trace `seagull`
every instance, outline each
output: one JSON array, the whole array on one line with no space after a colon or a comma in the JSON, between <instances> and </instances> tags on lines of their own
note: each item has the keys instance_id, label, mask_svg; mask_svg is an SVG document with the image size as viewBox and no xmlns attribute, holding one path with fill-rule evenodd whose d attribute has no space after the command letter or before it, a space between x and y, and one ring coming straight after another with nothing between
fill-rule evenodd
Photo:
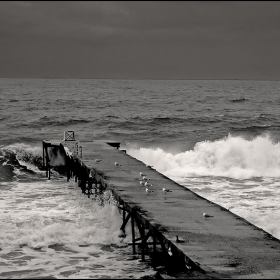
<instances>
[{"instance_id":1,"label":"seagull","mask_svg":"<svg viewBox=\"0 0 280 280\"><path fill-rule=\"evenodd\" d=\"M176 242L179 243L184 243L186 241L183 239L179 239L178 235L176 235Z\"/></svg>"},{"instance_id":2,"label":"seagull","mask_svg":"<svg viewBox=\"0 0 280 280\"><path fill-rule=\"evenodd\" d=\"M164 188L162 188L163 192L167 193L168 192L173 192L171 190Z\"/></svg>"},{"instance_id":3,"label":"seagull","mask_svg":"<svg viewBox=\"0 0 280 280\"><path fill-rule=\"evenodd\" d=\"M147 179L147 181L150 180L150 179L145 176L143 176L142 179L146 181Z\"/></svg>"},{"instance_id":4,"label":"seagull","mask_svg":"<svg viewBox=\"0 0 280 280\"><path fill-rule=\"evenodd\" d=\"M146 191L148 194L152 192L154 192L147 187L146 188Z\"/></svg>"},{"instance_id":5,"label":"seagull","mask_svg":"<svg viewBox=\"0 0 280 280\"><path fill-rule=\"evenodd\" d=\"M121 166L122 165L117 162L115 162L116 167L117 166Z\"/></svg>"},{"instance_id":6,"label":"seagull","mask_svg":"<svg viewBox=\"0 0 280 280\"><path fill-rule=\"evenodd\" d=\"M146 181L144 185L147 187L152 187L153 185L147 182Z\"/></svg>"},{"instance_id":7,"label":"seagull","mask_svg":"<svg viewBox=\"0 0 280 280\"><path fill-rule=\"evenodd\" d=\"M153 167L150 165L146 165L146 167L151 168Z\"/></svg>"},{"instance_id":8,"label":"seagull","mask_svg":"<svg viewBox=\"0 0 280 280\"><path fill-rule=\"evenodd\" d=\"M146 176L148 175L141 173L143 172L140 172L140 176L143 176L141 177Z\"/></svg>"},{"instance_id":9,"label":"seagull","mask_svg":"<svg viewBox=\"0 0 280 280\"><path fill-rule=\"evenodd\" d=\"M144 182L142 181L140 181L140 185L143 186L144 186Z\"/></svg>"},{"instance_id":10,"label":"seagull","mask_svg":"<svg viewBox=\"0 0 280 280\"><path fill-rule=\"evenodd\" d=\"M171 245L168 249L168 253L171 257L173 255L171 249Z\"/></svg>"},{"instance_id":11,"label":"seagull","mask_svg":"<svg viewBox=\"0 0 280 280\"><path fill-rule=\"evenodd\" d=\"M95 162L98 163L102 161L101 159L96 159Z\"/></svg>"},{"instance_id":12,"label":"seagull","mask_svg":"<svg viewBox=\"0 0 280 280\"><path fill-rule=\"evenodd\" d=\"M207 221L207 218L213 217L215 217L206 213L203 213L203 215Z\"/></svg>"}]
</instances>

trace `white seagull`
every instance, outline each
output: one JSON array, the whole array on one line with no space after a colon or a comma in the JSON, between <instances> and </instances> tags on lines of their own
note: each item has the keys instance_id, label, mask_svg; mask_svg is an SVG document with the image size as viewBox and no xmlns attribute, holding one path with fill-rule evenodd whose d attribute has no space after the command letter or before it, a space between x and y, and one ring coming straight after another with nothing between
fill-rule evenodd
<instances>
[{"instance_id":1,"label":"white seagull","mask_svg":"<svg viewBox=\"0 0 280 280\"><path fill-rule=\"evenodd\" d=\"M143 176L141 177L146 176L148 175L141 173L143 172L140 172L140 176Z\"/></svg>"},{"instance_id":2,"label":"white seagull","mask_svg":"<svg viewBox=\"0 0 280 280\"><path fill-rule=\"evenodd\" d=\"M115 162L116 167L117 166L121 166L122 165L117 162Z\"/></svg>"},{"instance_id":3,"label":"white seagull","mask_svg":"<svg viewBox=\"0 0 280 280\"><path fill-rule=\"evenodd\" d=\"M171 246L170 246L167 251L168 251L168 253L171 257L173 254L172 253Z\"/></svg>"},{"instance_id":4,"label":"white seagull","mask_svg":"<svg viewBox=\"0 0 280 280\"><path fill-rule=\"evenodd\" d=\"M144 182L142 181L140 181L140 185L143 186L144 186Z\"/></svg>"},{"instance_id":5,"label":"white seagull","mask_svg":"<svg viewBox=\"0 0 280 280\"><path fill-rule=\"evenodd\" d=\"M147 187L146 188L146 191L148 194L152 192L154 192Z\"/></svg>"},{"instance_id":6,"label":"white seagull","mask_svg":"<svg viewBox=\"0 0 280 280\"><path fill-rule=\"evenodd\" d=\"M96 159L95 162L98 163L102 161L101 159Z\"/></svg>"},{"instance_id":7,"label":"white seagull","mask_svg":"<svg viewBox=\"0 0 280 280\"><path fill-rule=\"evenodd\" d=\"M149 180L151 180L145 176L142 177L142 178L144 181Z\"/></svg>"},{"instance_id":8,"label":"white seagull","mask_svg":"<svg viewBox=\"0 0 280 280\"><path fill-rule=\"evenodd\" d=\"M203 213L203 218L204 216L206 220L208 219L206 218L215 217L206 213Z\"/></svg>"},{"instance_id":9,"label":"white seagull","mask_svg":"<svg viewBox=\"0 0 280 280\"><path fill-rule=\"evenodd\" d=\"M168 192L173 192L171 190L164 188L162 188L163 192L167 193Z\"/></svg>"},{"instance_id":10,"label":"white seagull","mask_svg":"<svg viewBox=\"0 0 280 280\"><path fill-rule=\"evenodd\" d=\"M147 187L152 187L153 185L151 183L145 182L144 186L145 185Z\"/></svg>"}]
</instances>

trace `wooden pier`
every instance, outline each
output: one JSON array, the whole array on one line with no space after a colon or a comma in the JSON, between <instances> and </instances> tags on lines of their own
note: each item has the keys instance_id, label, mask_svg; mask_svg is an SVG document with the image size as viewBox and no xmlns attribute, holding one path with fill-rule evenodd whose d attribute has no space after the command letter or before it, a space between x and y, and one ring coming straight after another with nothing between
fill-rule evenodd
<instances>
[{"instance_id":1,"label":"wooden pier","mask_svg":"<svg viewBox=\"0 0 280 280\"><path fill-rule=\"evenodd\" d=\"M165 264L169 265L169 274L176 278L263 278L280 278L280 241L268 233L229 211L221 206L201 197L188 189L180 185L138 160L126 154L126 150L121 150L120 143L112 141L87 141L79 142L68 132L63 140L43 140L43 156L46 169L46 176L50 179L50 168L59 165L64 166L68 180L73 177L83 192L90 197L96 189L104 189L111 190L122 212L123 222L121 229L125 235L128 223L131 223L132 245L133 253L139 254L144 262L147 255L157 258L159 251L164 256ZM152 185L148 187L150 192L146 192L145 182ZM55 155L60 158L59 163L55 162ZM214 217L204 217L202 213L206 213ZM141 177L140 172L146 175L146 180ZM162 273L163 278L169 275ZM167 188L169 192L162 190Z\"/></svg>"}]
</instances>

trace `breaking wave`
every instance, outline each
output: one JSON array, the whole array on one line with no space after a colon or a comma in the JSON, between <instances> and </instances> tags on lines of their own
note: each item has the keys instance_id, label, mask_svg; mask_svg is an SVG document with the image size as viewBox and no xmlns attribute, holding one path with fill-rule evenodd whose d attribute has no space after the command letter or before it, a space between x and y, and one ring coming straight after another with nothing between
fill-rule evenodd
<instances>
[{"instance_id":1,"label":"breaking wave","mask_svg":"<svg viewBox=\"0 0 280 280\"><path fill-rule=\"evenodd\" d=\"M196 143L193 149L191 150L175 154L170 153L160 148L128 148L127 153L136 158L152 166L162 173L171 178L179 179L186 177L209 176L223 176L238 179L247 179L255 177L280 177L280 143L274 143L268 135L259 136L251 140L247 140L241 137L228 135L227 137L214 141L204 141Z\"/></svg>"}]
</instances>

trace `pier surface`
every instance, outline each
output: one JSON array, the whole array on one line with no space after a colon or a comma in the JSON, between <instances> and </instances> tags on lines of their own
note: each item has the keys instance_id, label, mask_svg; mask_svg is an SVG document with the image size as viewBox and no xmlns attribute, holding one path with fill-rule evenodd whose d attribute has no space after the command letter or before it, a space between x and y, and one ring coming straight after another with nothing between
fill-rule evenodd
<instances>
[{"instance_id":1,"label":"pier surface","mask_svg":"<svg viewBox=\"0 0 280 280\"><path fill-rule=\"evenodd\" d=\"M104 141L89 141L80 143L82 147L82 157L78 157L79 162L90 170L90 175L100 180L112 191L117 200L121 201L124 207L134 210L137 215L151 230L155 230L163 236L163 242L169 244L174 253L180 253L185 255L191 266L195 264L196 268L200 268L205 278L280 278L280 241L269 234L219 205L205 199L168 178L142 162L128 155L123 151L109 145ZM144 186L140 185L141 178L140 172L146 174L152 184L150 188L153 192L147 193ZM59 141L71 150L72 142ZM202 217L204 212L214 216L210 218ZM176 242L176 236L185 241L181 243ZM172 191L167 193L163 192L162 188L166 188Z\"/></svg>"}]
</instances>

